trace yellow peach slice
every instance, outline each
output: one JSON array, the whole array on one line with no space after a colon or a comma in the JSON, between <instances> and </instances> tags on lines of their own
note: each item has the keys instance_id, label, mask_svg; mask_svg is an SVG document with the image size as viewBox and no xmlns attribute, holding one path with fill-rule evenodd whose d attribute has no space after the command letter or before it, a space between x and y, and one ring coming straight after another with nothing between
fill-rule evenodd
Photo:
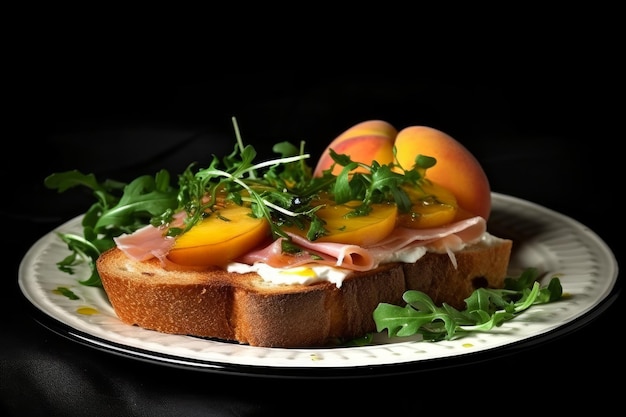
<instances>
[{"instance_id":1,"label":"yellow peach slice","mask_svg":"<svg viewBox=\"0 0 626 417\"><path fill-rule=\"evenodd\" d=\"M412 202L412 206L410 212L403 212L398 214L398 224L405 227L414 228L429 228L436 227L451 223L457 216L458 207L456 199L452 192L429 181L425 181L420 187L403 187Z\"/></svg>"},{"instance_id":2,"label":"yellow peach slice","mask_svg":"<svg viewBox=\"0 0 626 417\"><path fill-rule=\"evenodd\" d=\"M488 179L482 167L473 154L468 151L462 144L442 131L426 126L412 126L401 130L395 138L396 156L397 163L405 169L413 168L417 154L421 154L436 158L437 162L435 166L427 170L426 178L438 185L450 190L456 198L458 205L461 209L457 214L457 218L461 216L477 215L487 219L491 209L491 192Z\"/></svg>"},{"instance_id":3,"label":"yellow peach slice","mask_svg":"<svg viewBox=\"0 0 626 417\"><path fill-rule=\"evenodd\" d=\"M397 206L392 203L373 204L371 212L364 216L346 216L362 203L358 201L353 201L343 204L337 204L329 200L325 205L315 213L326 222L325 229L329 232L316 240L320 242L331 242L368 246L377 242L388 236L395 229L397 216ZM307 231L292 227L287 230L305 237Z\"/></svg>"},{"instance_id":4,"label":"yellow peach slice","mask_svg":"<svg viewBox=\"0 0 626 417\"><path fill-rule=\"evenodd\" d=\"M167 256L170 260L181 265L198 266L223 266L232 260L248 252L267 238L270 229L268 221L264 218L258 218L252 217L250 208L233 204L204 219L187 232L177 238L174 246Z\"/></svg>"}]
</instances>

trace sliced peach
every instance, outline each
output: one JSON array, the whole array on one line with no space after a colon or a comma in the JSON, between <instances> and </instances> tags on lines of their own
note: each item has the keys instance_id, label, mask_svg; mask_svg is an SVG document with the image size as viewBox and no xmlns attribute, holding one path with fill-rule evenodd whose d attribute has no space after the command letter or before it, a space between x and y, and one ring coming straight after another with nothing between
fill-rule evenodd
<instances>
[{"instance_id":1,"label":"sliced peach","mask_svg":"<svg viewBox=\"0 0 626 417\"><path fill-rule=\"evenodd\" d=\"M460 208L457 218L472 215L477 215L487 219L491 209L491 192L488 179L479 162L462 144L442 131L426 126L411 126L400 131L395 139L396 155L397 163L405 169L413 168L416 156L420 154L436 158L437 162L435 166L427 170L425 178L451 191L454 195Z\"/></svg>"},{"instance_id":2,"label":"sliced peach","mask_svg":"<svg viewBox=\"0 0 626 417\"><path fill-rule=\"evenodd\" d=\"M429 228L436 227L451 223L457 217L458 207L456 199L454 195L451 191L429 181L425 181L420 187L404 187L412 202L412 206L409 212L403 212L398 214L398 224L405 227L414 228Z\"/></svg>"},{"instance_id":3,"label":"sliced peach","mask_svg":"<svg viewBox=\"0 0 626 417\"><path fill-rule=\"evenodd\" d=\"M270 229L268 221L264 218L251 217L251 208L232 204L204 219L187 232L177 238L174 246L167 256L170 260L181 265L200 266L223 266L232 260L248 252L267 238Z\"/></svg>"},{"instance_id":4,"label":"sliced peach","mask_svg":"<svg viewBox=\"0 0 626 417\"><path fill-rule=\"evenodd\" d=\"M381 164L391 163L393 160L393 141L398 131L390 124L381 120L372 120L360 123L348 129L338 136L329 144L321 155L312 175L317 176L321 176L324 170L329 169L334 162L329 153L329 148L338 154L347 154L353 161L364 163L369 165L375 160ZM333 170L333 175L338 175L344 167L336 166ZM357 173L362 169L356 169Z\"/></svg>"},{"instance_id":5,"label":"sliced peach","mask_svg":"<svg viewBox=\"0 0 626 417\"><path fill-rule=\"evenodd\" d=\"M347 215L362 203L358 201L353 201L343 204L337 204L329 200L320 202L326 204L316 212L319 217L326 221L325 229L329 232L316 240L320 242L331 242L368 246L377 242L388 236L395 229L397 214L397 207L394 203L373 204L371 212L364 216L349 216ZM289 231L305 236L307 231L289 227Z\"/></svg>"}]
</instances>

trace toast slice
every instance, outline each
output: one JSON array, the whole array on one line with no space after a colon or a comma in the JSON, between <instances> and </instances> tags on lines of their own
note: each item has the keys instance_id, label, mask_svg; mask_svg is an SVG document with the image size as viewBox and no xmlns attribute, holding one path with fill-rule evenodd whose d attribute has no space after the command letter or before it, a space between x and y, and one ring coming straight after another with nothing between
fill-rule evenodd
<instances>
[{"instance_id":1,"label":"toast slice","mask_svg":"<svg viewBox=\"0 0 626 417\"><path fill-rule=\"evenodd\" d=\"M464 300L478 287L501 288L506 277L513 241L506 239L494 238L468 247L455 253L457 264L456 269L447 254L428 253L413 264L389 263L370 271L350 273L339 287L329 282L321 282L309 285L278 285L265 282L257 273L238 274L215 268L200 270L165 270L157 259L141 262L130 259L119 248L112 248L98 258L97 267L105 291L118 317L125 323L160 332L211 338L263 347L309 347L334 345L339 342L357 338L376 330L373 312L380 302L404 305L402 296L405 291L413 289L425 292L438 304L447 303L459 309L464 308Z\"/></svg>"}]
</instances>

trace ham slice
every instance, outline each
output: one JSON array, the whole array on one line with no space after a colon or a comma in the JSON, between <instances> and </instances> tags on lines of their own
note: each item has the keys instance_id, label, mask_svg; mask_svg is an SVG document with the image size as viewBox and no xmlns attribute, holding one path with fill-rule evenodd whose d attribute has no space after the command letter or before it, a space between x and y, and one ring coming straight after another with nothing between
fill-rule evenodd
<instances>
[{"instance_id":1,"label":"ham slice","mask_svg":"<svg viewBox=\"0 0 626 417\"><path fill-rule=\"evenodd\" d=\"M295 254L282 252L283 238L276 239L270 245L252 251L235 261L251 265L259 262L278 268L287 268L310 264L328 265L358 271L366 271L376 268L383 259L389 259L389 253L399 254L413 252L417 254L423 253L427 250L442 253L447 253L456 267L454 252L461 250L465 245L478 242L486 230L486 220L478 216L456 222L446 226L428 229L396 228L391 235L370 247L328 242L312 242L303 237L293 234L289 235L293 242L304 250ZM124 234L114 239L117 246L130 258L141 261L155 257L165 264L169 262L166 257L176 240L165 235L162 229L148 225L131 234ZM182 215L175 220L177 224L182 223ZM423 246L423 252L414 250Z\"/></svg>"},{"instance_id":2,"label":"ham slice","mask_svg":"<svg viewBox=\"0 0 626 417\"><path fill-rule=\"evenodd\" d=\"M388 258L389 253L405 253L413 251L417 247L424 247L426 252L426 250L438 253L447 253L456 269L457 265L454 253L461 250L468 244L472 244L478 242L486 231L486 221L483 217L476 216L441 227L425 229L398 228L388 237L371 248L373 257L379 260L384 258Z\"/></svg>"},{"instance_id":3,"label":"ham slice","mask_svg":"<svg viewBox=\"0 0 626 417\"><path fill-rule=\"evenodd\" d=\"M312 242L307 239L294 234L289 234L291 241L305 250L296 254L283 253L282 248L282 244L283 238L279 238L266 247L250 252L237 261L244 263L251 264L258 262L264 263L276 268L283 268L294 267L312 263L342 267L347 269L363 271L369 270L375 268L375 262L370 252L365 248L355 245L327 242Z\"/></svg>"},{"instance_id":4,"label":"ham slice","mask_svg":"<svg viewBox=\"0 0 626 417\"><path fill-rule=\"evenodd\" d=\"M144 261L155 257L159 259L164 259L173 246L175 242L174 238L164 236L164 231L151 225L147 225L130 234L123 234L113 239L118 248L124 252L129 258L139 261Z\"/></svg>"},{"instance_id":5,"label":"ham slice","mask_svg":"<svg viewBox=\"0 0 626 417\"><path fill-rule=\"evenodd\" d=\"M426 229L396 228L392 234L375 245L366 248L354 245L324 242L311 242L304 238L294 234L290 234L291 240L305 251L295 254L283 253L281 249L282 239L278 239L265 247L249 253L237 261L249 264L261 262L277 268L293 267L312 263L329 265L357 271L364 271L376 268L383 259L389 258L388 254L404 251L409 251L421 246L428 250L440 253L447 253L456 267L454 252L463 249L465 245L478 242L486 230L486 221L481 217L476 216L442 227Z\"/></svg>"},{"instance_id":6,"label":"ham slice","mask_svg":"<svg viewBox=\"0 0 626 417\"><path fill-rule=\"evenodd\" d=\"M119 249L123 251L129 258L139 261L144 261L155 257L165 264L167 255L175 243L175 238L169 237L165 235L165 229L156 227L151 225L147 225L130 234L122 234L113 239ZM179 227L183 225L184 219L187 213L181 212L174 216L171 225L173 227Z\"/></svg>"},{"instance_id":7,"label":"ham slice","mask_svg":"<svg viewBox=\"0 0 626 417\"><path fill-rule=\"evenodd\" d=\"M475 243L480 239L486 230L486 221L481 217L477 216L440 227L425 229L416 229L401 227L395 229L389 236L371 247L377 250L387 251L386 252L399 250L413 243L418 242L429 244L433 243L440 239L447 237L451 235L456 235L462 242L469 243ZM461 248L457 248L453 250L458 250Z\"/></svg>"}]
</instances>

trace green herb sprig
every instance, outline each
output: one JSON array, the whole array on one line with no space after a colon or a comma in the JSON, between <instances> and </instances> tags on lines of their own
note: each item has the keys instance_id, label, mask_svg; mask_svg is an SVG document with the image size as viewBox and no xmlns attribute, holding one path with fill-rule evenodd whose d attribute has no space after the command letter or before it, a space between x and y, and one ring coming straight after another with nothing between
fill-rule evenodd
<instances>
[{"instance_id":1,"label":"green herb sprig","mask_svg":"<svg viewBox=\"0 0 626 417\"><path fill-rule=\"evenodd\" d=\"M539 274L537 268L526 268L518 278L506 277L503 289L478 288L465 300L466 308L461 311L445 303L438 307L427 294L415 290L404 292L403 299L407 304L403 307L385 303L380 303L373 313L378 333L386 329L389 337L403 337L421 334L424 340L431 341L449 340L470 333L489 331L518 316L533 305L553 302L562 298L563 292L559 278L555 276L551 278L547 286L542 286L538 280Z\"/></svg>"},{"instance_id":2,"label":"green herb sprig","mask_svg":"<svg viewBox=\"0 0 626 417\"><path fill-rule=\"evenodd\" d=\"M89 278L80 281L83 285L100 286L101 282L94 263L101 253L114 246L113 238L123 233L131 233L148 223L152 217L160 215L164 212L174 210L178 205L177 190L170 185L170 174L165 170L161 170L153 177L145 175L137 178L128 184L110 180L98 182L93 174L84 174L76 170L53 174L45 178L44 183L46 187L63 192L75 187L86 187L91 189L96 200L85 213L81 223L83 230L82 235L67 233L58 233L59 237L65 242L72 253L57 263L58 269L72 275L78 265L88 263L91 271Z\"/></svg>"}]
</instances>

